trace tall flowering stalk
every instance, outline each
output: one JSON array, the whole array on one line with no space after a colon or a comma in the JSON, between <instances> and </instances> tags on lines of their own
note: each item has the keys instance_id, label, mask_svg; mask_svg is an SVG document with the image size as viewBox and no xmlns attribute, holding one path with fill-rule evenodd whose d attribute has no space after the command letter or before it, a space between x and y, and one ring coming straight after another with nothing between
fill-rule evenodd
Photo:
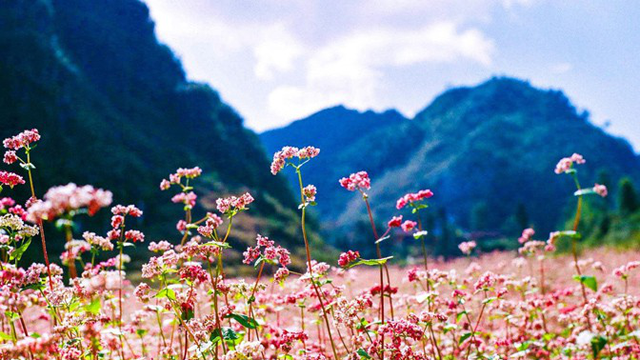
<instances>
[{"instance_id":1,"label":"tall flowering stalk","mask_svg":"<svg viewBox=\"0 0 640 360\"><path fill-rule=\"evenodd\" d=\"M379 238L369 201L369 195L365 192L371 189L371 181L367 172L363 171L359 171L339 180L340 185L344 188L350 191L357 191L361 194L362 198L365 203L374 239L377 259L382 259L382 254L380 244L384 239L389 231L385 232L383 236ZM385 309L384 300L386 289L384 279L384 274L383 269L386 273L388 287L391 287L391 281L387 264L385 263L379 265L380 277L380 318L383 325L385 322ZM392 320L394 317L394 311L391 291L389 293L389 302ZM382 333L381 342L381 358L384 359L384 333Z\"/></svg>"},{"instance_id":2,"label":"tall flowering stalk","mask_svg":"<svg viewBox=\"0 0 640 360\"><path fill-rule=\"evenodd\" d=\"M307 236L305 221L307 207L315 205L315 198L316 194L315 187L303 185L301 169L305 164L320 153L320 149L310 146L299 149L295 147L286 146L274 154L271 166L271 172L274 176L281 171L284 167L289 166L293 167L297 175L299 186L301 202L299 208L301 211L301 228L304 242L307 261L307 265L311 283L315 291L319 301L327 329L327 333L330 341L335 359L338 359L336 347L333 338L330 324L324 302L319 287L314 278L312 261L309 243ZM294 158L298 159L296 163L292 162Z\"/></svg>"},{"instance_id":3,"label":"tall flowering stalk","mask_svg":"<svg viewBox=\"0 0 640 360\"><path fill-rule=\"evenodd\" d=\"M431 190L427 189L425 190L421 190L416 193L407 193L396 201L396 209L400 210L409 205L413 214L415 214L417 219L417 223L412 221L407 220L400 225L403 231L410 232L415 230L417 225L417 231L413 235L415 239L420 239L422 248L423 259L425 271L427 272L427 290L431 292L428 276L429 269L428 264L428 256L426 248L425 239L427 233L423 229L420 215L420 211L429 207L424 200L431 198L434 194Z\"/></svg>"},{"instance_id":4,"label":"tall flowering stalk","mask_svg":"<svg viewBox=\"0 0 640 360\"><path fill-rule=\"evenodd\" d=\"M572 156L563 158L556 164L555 171L556 174L567 174L571 176L574 181L576 188L574 195L578 198L576 207L576 211L571 231L564 231L551 233L549 241L551 245L560 237L571 237L573 261L576 272L576 278L580 283L584 304L587 305L588 301L586 287L588 286L595 291L597 290L597 283L594 277L584 275L580 267L577 251L577 240L581 237L578 231L580 222L584 195L595 194L603 197L607 197L607 188L603 185L595 184L593 188L582 188L578 179L576 165L584 164L586 161L582 155L575 153ZM591 322L587 313L587 319L591 329Z\"/></svg>"},{"instance_id":5,"label":"tall flowering stalk","mask_svg":"<svg viewBox=\"0 0 640 360\"><path fill-rule=\"evenodd\" d=\"M37 129L32 129L23 131L17 135L4 139L3 144L6 149L3 158L4 163L11 164L19 162L21 167L27 171L31 196L26 207L37 200L32 172L36 168L31 161L31 150L35 147L34 143L40 140L40 135ZM0 192L2 189L2 184L11 186L12 187L18 184L25 184L24 179L18 175L8 172L1 171L0 174ZM39 221L38 224L44 260L47 267L47 271L50 287L52 287L51 269L47 250L44 230L42 221ZM22 148L24 151L24 159L17 154Z\"/></svg>"}]
</instances>

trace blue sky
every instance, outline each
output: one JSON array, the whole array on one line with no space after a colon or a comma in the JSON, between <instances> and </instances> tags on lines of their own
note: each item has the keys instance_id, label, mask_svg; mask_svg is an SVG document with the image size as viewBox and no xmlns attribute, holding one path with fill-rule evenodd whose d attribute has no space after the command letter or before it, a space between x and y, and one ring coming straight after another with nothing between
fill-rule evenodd
<instances>
[{"instance_id":1,"label":"blue sky","mask_svg":"<svg viewBox=\"0 0 640 360\"><path fill-rule=\"evenodd\" d=\"M423 108L439 93L452 86L476 84L493 75L506 75L526 79L539 87L562 89L579 108L590 110L594 124L607 127L609 132L626 137L640 151L640 25L640 1L451 0L355 0L349 1L315 0L296 1L200 0L146 0L155 21L158 37L174 50L183 63L191 80L209 82L244 118L247 126L257 131L278 127L331 105L342 104L352 108L382 110L393 107L410 117Z\"/></svg>"}]
</instances>

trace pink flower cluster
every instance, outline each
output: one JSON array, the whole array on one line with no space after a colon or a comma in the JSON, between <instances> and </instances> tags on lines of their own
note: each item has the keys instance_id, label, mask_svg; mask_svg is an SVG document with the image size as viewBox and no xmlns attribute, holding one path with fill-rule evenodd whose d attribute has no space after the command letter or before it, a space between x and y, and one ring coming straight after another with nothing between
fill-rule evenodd
<instances>
[{"instance_id":1,"label":"pink flower cluster","mask_svg":"<svg viewBox=\"0 0 640 360\"><path fill-rule=\"evenodd\" d=\"M475 241L467 241L459 244L458 247L462 253L466 255L470 255L472 251L476 248L477 245Z\"/></svg>"},{"instance_id":2,"label":"pink flower cluster","mask_svg":"<svg viewBox=\"0 0 640 360\"><path fill-rule=\"evenodd\" d=\"M301 160L316 157L321 150L312 146L308 146L301 149L296 147L286 146L280 150L273 154L273 160L271 166L271 172L274 176L281 171L286 165L286 161L295 157L299 158Z\"/></svg>"},{"instance_id":3,"label":"pink flower cluster","mask_svg":"<svg viewBox=\"0 0 640 360\"><path fill-rule=\"evenodd\" d=\"M345 267L354 262L360 258L360 255L358 251L354 251L350 250L344 253L343 253L339 256L338 265L344 268Z\"/></svg>"},{"instance_id":4,"label":"pink flower cluster","mask_svg":"<svg viewBox=\"0 0 640 360\"><path fill-rule=\"evenodd\" d=\"M283 268L291 264L290 254L288 250L280 246L276 246L274 241L271 240L267 237L258 234L256 240L257 243L255 247L248 247L246 251L243 254L244 258L243 263L248 264L252 263L261 256L268 260L277 261Z\"/></svg>"},{"instance_id":5,"label":"pink flower cluster","mask_svg":"<svg viewBox=\"0 0 640 360\"><path fill-rule=\"evenodd\" d=\"M307 186L303 188L303 193L305 197L308 202L314 202L317 194L317 190L315 186L313 185L307 185Z\"/></svg>"},{"instance_id":6,"label":"pink flower cluster","mask_svg":"<svg viewBox=\"0 0 640 360\"><path fill-rule=\"evenodd\" d=\"M363 190L369 190L371 187L371 181L366 171L358 171L360 172L350 174L349 178L342 178L338 181L342 187L350 191L354 191L358 189Z\"/></svg>"},{"instance_id":7,"label":"pink flower cluster","mask_svg":"<svg viewBox=\"0 0 640 360\"><path fill-rule=\"evenodd\" d=\"M593 188L593 191L597 194L602 197L606 197L608 194L607 186L599 184L596 183Z\"/></svg>"},{"instance_id":8,"label":"pink flower cluster","mask_svg":"<svg viewBox=\"0 0 640 360\"><path fill-rule=\"evenodd\" d=\"M624 265L623 265L615 269L614 268L613 274L614 276L626 279L631 271L639 267L640 267L640 261L632 261Z\"/></svg>"},{"instance_id":9,"label":"pink flower cluster","mask_svg":"<svg viewBox=\"0 0 640 360\"><path fill-rule=\"evenodd\" d=\"M388 227L391 228L400 227L402 223L403 217L402 215L398 216L393 216L391 220L388 221Z\"/></svg>"},{"instance_id":10,"label":"pink flower cluster","mask_svg":"<svg viewBox=\"0 0 640 360\"><path fill-rule=\"evenodd\" d=\"M239 197L233 196L225 198L220 198L216 200L216 205L219 212L225 214L234 211L246 210L246 206L252 203L254 199L249 193L245 193Z\"/></svg>"},{"instance_id":11,"label":"pink flower cluster","mask_svg":"<svg viewBox=\"0 0 640 360\"><path fill-rule=\"evenodd\" d=\"M172 197L171 201L174 203L182 203L190 208L192 208L196 205L197 195L192 191L186 192L188 193L183 192L179 193Z\"/></svg>"},{"instance_id":12,"label":"pink flower cluster","mask_svg":"<svg viewBox=\"0 0 640 360\"><path fill-rule=\"evenodd\" d=\"M206 219L205 221L205 225L198 227L197 231L203 236L209 238L213 238L214 232L222 223L224 221L218 215L211 213L207 213Z\"/></svg>"},{"instance_id":13,"label":"pink flower cluster","mask_svg":"<svg viewBox=\"0 0 640 360\"><path fill-rule=\"evenodd\" d=\"M406 205L426 199L430 198L434 195L432 191L428 189L422 190L416 193L409 193L398 199L396 203L396 209L403 209Z\"/></svg>"},{"instance_id":14,"label":"pink flower cluster","mask_svg":"<svg viewBox=\"0 0 640 360\"><path fill-rule=\"evenodd\" d=\"M101 189L97 189L90 185L78 186L73 183L69 184L50 188L44 195L44 201L35 201L28 209L27 219L32 222L37 222L41 220L51 220L65 213L86 208L90 215L94 215L99 209L110 205L112 201L112 192Z\"/></svg>"},{"instance_id":15,"label":"pink flower cluster","mask_svg":"<svg viewBox=\"0 0 640 360\"><path fill-rule=\"evenodd\" d=\"M111 219L111 225L112 229L107 233L108 238L112 240L117 240L121 238L123 228L124 230L126 216L129 216L137 218L142 216L143 212L134 205L129 205L125 206L121 205L117 205L112 207L111 211L113 215ZM124 235L124 239L135 242L140 241L144 241L144 235L142 232L135 230L127 230Z\"/></svg>"},{"instance_id":16,"label":"pink flower cluster","mask_svg":"<svg viewBox=\"0 0 640 360\"><path fill-rule=\"evenodd\" d=\"M575 153L570 157L566 157L561 159L557 164L555 168L555 173L558 174L564 173L572 168L574 163L577 164L584 164L586 161L583 157L582 155Z\"/></svg>"},{"instance_id":17,"label":"pink flower cluster","mask_svg":"<svg viewBox=\"0 0 640 360\"><path fill-rule=\"evenodd\" d=\"M198 177L202 174L202 170L198 166L193 168L181 168L177 169L175 173L169 175L169 180L165 179L161 180L160 189L165 190L169 189L171 185L180 184L182 178L192 179Z\"/></svg>"},{"instance_id":18,"label":"pink flower cluster","mask_svg":"<svg viewBox=\"0 0 640 360\"><path fill-rule=\"evenodd\" d=\"M40 140L40 135L37 129L33 129L31 130L26 130L12 137L4 139L3 144L5 148L12 150L18 150L27 147L32 143Z\"/></svg>"},{"instance_id":19,"label":"pink flower cluster","mask_svg":"<svg viewBox=\"0 0 640 360\"><path fill-rule=\"evenodd\" d=\"M535 233L535 231L531 228L526 228L528 229L524 229L521 236L518 240L519 244L523 244L528 241L532 240L532 238Z\"/></svg>"},{"instance_id":20,"label":"pink flower cluster","mask_svg":"<svg viewBox=\"0 0 640 360\"><path fill-rule=\"evenodd\" d=\"M414 229L418 225L417 222L409 220L405 220L400 226L403 231L405 232L409 232Z\"/></svg>"},{"instance_id":21,"label":"pink flower cluster","mask_svg":"<svg viewBox=\"0 0 640 360\"><path fill-rule=\"evenodd\" d=\"M6 186L13 187L17 185L24 184L25 180L21 176L11 172L4 171L0 171L0 186L4 185Z\"/></svg>"}]
</instances>

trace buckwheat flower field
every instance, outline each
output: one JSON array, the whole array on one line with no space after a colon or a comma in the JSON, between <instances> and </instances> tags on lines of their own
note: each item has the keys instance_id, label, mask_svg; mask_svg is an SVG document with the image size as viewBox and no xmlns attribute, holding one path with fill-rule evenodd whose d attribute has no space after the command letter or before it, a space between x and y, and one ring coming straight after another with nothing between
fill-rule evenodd
<instances>
[{"instance_id":1,"label":"buckwheat flower field","mask_svg":"<svg viewBox=\"0 0 640 360\"><path fill-rule=\"evenodd\" d=\"M0 356L4 359L176 359L366 359L640 359L640 252L603 249L578 252L580 222L584 196L607 196L607 188L597 183L582 188L578 170L589 163L578 153L559 160L554 172L575 184L575 215L572 227L543 235L523 228L519 252L479 254L474 240L458 245L465 257L445 262L428 254L421 218L429 210L428 203L439 191L419 188L388 205L398 213L377 229L367 193L375 183L363 170L335 180L335 185L362 195L362 212L367 214L371 224L370 243L378 256L364 260L356 249L345 249L333 266L313 259L316 250L310 246L305 223L308 209L316 204L317 187L304 183L304 165L321 155L320 149L285 147L274 154L270 172L294 171L299 183L300 244L305 248L306 272L291 267L291 253L268 234L255 234L255 244L244 251L242 264L231 264L225 255L239 214L249 210L255 200L249 192L217 199L217 212L195 213L201 168L181 169L159 181L161 191L173 192L172 202L184 208L184 217L175 221L182 237L171 242L148 238L134 225L143 212L134 205L112 205L112 191L70 183L46 190L34 188L32 173L38 171L36 147L41 135L34 128L4 140L4 162L12 168L0 172L3 197L0 201ZM402 268L379 245L400 232L411 234L423 251L418 264ZM74 233L73 218L111 211L110 231ZM45 222L55 222L66 236L66 246L59 262L48 258ZM137 270L128 264L132 244L147 244L153 255ZM254 270L254 278L227 278L225 267L242 266ZM29 246L41 248L42 262L29 264L20 260ZM11 187L28 186L30 199L11 199ZM558 240L569 241L573 246L570 254L555 254Z\"/></svg>"}]
</instances>

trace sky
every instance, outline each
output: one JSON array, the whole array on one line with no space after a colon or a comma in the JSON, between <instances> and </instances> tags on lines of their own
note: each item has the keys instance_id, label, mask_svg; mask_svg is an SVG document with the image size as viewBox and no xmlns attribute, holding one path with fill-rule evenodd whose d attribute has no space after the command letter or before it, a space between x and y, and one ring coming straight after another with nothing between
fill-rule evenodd
<instances>
[{"instance_id":1,"label":"sky","mask_svg":"<svg viewBox=\"0 0 640 360\"><path fill-rule=\"evenodd\" d=\"M595 124L628 139L636 150L640 150L640 27L640 3L634 0L570 1L540 0L279 0L268 1L239 0L147 0L159 40L170 46L181 60L191 80L205 82L220 92L222 98L244 117L246 126L259 132L282 126L322 109L340 104L359 110L396 108L409 118L426 106L441 92L452 87L478 84L492 76L512 76L530 81L536 87L562 89L579 109L589 111Z\"/></svg>"}]
</instances>

